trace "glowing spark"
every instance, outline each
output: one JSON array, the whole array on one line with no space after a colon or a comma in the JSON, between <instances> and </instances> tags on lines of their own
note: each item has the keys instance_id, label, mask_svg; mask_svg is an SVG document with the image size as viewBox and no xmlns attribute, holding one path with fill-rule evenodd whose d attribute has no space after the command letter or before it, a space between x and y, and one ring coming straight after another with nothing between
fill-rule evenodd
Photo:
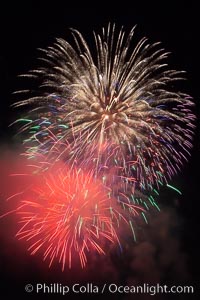
<instances>
[{"instance_id":1,"label":"glowing spark","mask_svg":"<svg viewBox=\"0 0 200 300\"><path fill-rule=\"evenodd\" d=\"M182 195L181 191L175 187L171 185L167 184L167 187L172 188L170 189L174 190L181 195Z\"/></svg>"}]
</instances>

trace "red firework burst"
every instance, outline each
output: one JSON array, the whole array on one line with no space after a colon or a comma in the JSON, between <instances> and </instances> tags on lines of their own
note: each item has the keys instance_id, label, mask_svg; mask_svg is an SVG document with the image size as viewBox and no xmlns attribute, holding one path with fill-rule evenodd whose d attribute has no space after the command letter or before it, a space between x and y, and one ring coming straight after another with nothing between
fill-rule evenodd
<instances>
[{"instance_id":1,"label":"red firework burst","mask_svg":"<svg viewBox=\"0 0 200 300\"><path fill-rule=\"evenodd\" d=\"M44 256L44 260L49 259L49 268L56 258L62 265L62 271L67 263L71 269L72 262L78 255L82 268L86 266L88 253L95 252L101 254L105 254L105 248L108 243L118 243L120 246L119 233L119 227L120 223L127 225L129 222L126 216L138 215L141 208L127 202L118 202L110 196L110 190L104 187L100 181L94 179L92 172L85 172L80 169L68 169L65 167L51 170L39 177L39 182L24 192L23 198L17 212L20 216L21 229L17 233L18 239L26 239L30 244L28 249L32 255L42 249Z\"/></svg>"}]
</instances>

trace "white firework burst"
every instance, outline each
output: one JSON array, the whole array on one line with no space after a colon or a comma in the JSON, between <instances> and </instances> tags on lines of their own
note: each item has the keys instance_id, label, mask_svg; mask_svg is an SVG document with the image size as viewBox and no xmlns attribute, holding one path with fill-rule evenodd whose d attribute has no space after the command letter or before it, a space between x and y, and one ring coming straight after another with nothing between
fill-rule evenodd
<instances>
[{"instance_id":1,"label":"white firework burst","mask_svg":"<svg viewBox=\"0 0 200 300\"><path fill-rule=\"evenodd\" d=\"M83 36L77 30L71 29L75 41L74 46L62 39L58 39L53 46L43 51L43 66L25 75L39 82L39 86L33 91L29 91L28 97L18 102L16 106L28 105L29 109L24 118L21 130L28 132L28 138L24 141L27 148L26 153L29 157L44 157L53 162L60 159L65 160L69 163L78 165L82 167L86 165L96 169L98 175L102 172L112 177L116 175L128 182L133 182L145 188L171 177L178 170L189 153L194 125L194 116L190 108L193 103L189 96L172 88L175 81L182 79L182 72L168 69L166 62L168 54L164 49L160 48L160 43L150 44L145 37L134 45L133 38L135 27L127 34L122 27L118 32L114 26L109 25L100 35L94 33L95 46L92 52Z\"/></svg>"}]
</instances>

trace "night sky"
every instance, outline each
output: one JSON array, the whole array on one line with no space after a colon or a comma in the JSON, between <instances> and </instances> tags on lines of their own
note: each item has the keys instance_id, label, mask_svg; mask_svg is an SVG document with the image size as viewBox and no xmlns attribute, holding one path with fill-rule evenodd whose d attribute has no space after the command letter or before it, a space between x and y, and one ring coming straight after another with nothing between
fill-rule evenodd
<instances>
[{"instance_id":1,"label":"night sky","mask_svg":"<svg viewBox=\"0 0 200 300\"><path fill-rule=\"evenodd\" d=\"M198 118L200 106L199 79L199 42L200 24L199 9L195 1L113 1L112 6L109 2L95 1L90 4L84 1L79 2L75 1L34 1L18 1L14 4L8 1L0 10L0 37L1 41L0 52L1 99L0 138L0 150L2 154L1 163L6 156L5 151L15 151L19 146L14 135L16 130L7 126L16 119L16 111L9 106L16 100L12 93L21 87L17 75L24 73L38 65L36 58L40 55L37 48L45 48L52 44L58 36L67 39L71 39L69 28L74 28L79 30L91 46L93 40L92 30L100 32L102 27L110 22L129 30L137 23L136 37L137 41L144 36L148 37L150 42L161 41L164 48L171 53L168 60L171 69L186 70L187 81L180 83L180 89L192 96L196 104L194 111ZM197 299L200 295L199 248L199 238L200 234L199 225L199 155L200 147L199 121L197 121L194 142L194 147L191 153L191 157L182 170L171 182L182 191L182 196L178 196L168 190L161 191L161 202L162 211L156 222L152 216L152 223L146 230L148 238L121 258L114 254L106 264L109 266L107 271L97 263L97 268L90 267L91 273L85 275L85 280L92 283L93 273L98 267L102 276L95 276L97 282L104 283L111 276L117 282L123 284L130 282L151 282L151 271L154 278L158 278L162 283L177 284L194 284ZM2 285L4 295L1 299L9 299L8 295L25 296L25 299L44 299L38 295L24 293L24 285L32 282L61 282L66 285L71 281L83 280L76 270L62 274L55 268L48 272L48 268L41 269L36 258L31 257L17 245L14 239L5 237L5 232L14 233L14 225L10 226L9 220L0 220L0 282L0 294ZM167 233L165 237L155 233L159 226L165 228ZM115 299L137 299L130 295L115 295ZM142 261L143 255L147 262L146 266L139 267L138 256ZM191 295L186 297L177 295L177 299L193 299ZM61 296L57 298L54 294L53 299L63 299L70 296ZM162 296L154 299L172 299ZM0 200L4 202L4 193L0 192L2 196ZM134 260L138 267L137 271L134 265ZM152 264L148 262L151 255ZM111 275L102 275L106 272ZM174 261L170 258L174 256Z\"/></svg>"}]
</instances>

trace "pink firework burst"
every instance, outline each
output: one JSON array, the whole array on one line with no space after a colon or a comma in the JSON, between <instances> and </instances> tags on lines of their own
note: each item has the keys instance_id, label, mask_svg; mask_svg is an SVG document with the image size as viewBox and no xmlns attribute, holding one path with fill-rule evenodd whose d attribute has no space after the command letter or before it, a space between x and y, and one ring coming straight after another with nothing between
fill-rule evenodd
<instances>
[{"instance_id":1,"label":"pink firework burst","mask_svg":"<svg viewBox=\"0 0 200 300\"><path fill-rule=\"evenodd\" d=\"M16 235L18 239L25 239L30 245L28 249L32 255L39 251L43 251L44 260L49 259L49 266L51 266L54 260L58 260L62 265L62 271L67 263L71 269L72 261L78 256L82 268L86 266L87 260L87 256L93 252L101 254L105 254L105 250L108 243L120 245L120 232L123 226L129 226L133 229L132 224L130 224L129 217L137 216L143 209L139 206L133 204L124 196L125 200L117 201L110 196L110 190L104 187L101 182L93 178L93 172L85 172L80 169L65 169L55 168L39 176L39 183L34 185L25 191L17 211L20 217L21 228Z\"/></svg>"}]
</instances>

